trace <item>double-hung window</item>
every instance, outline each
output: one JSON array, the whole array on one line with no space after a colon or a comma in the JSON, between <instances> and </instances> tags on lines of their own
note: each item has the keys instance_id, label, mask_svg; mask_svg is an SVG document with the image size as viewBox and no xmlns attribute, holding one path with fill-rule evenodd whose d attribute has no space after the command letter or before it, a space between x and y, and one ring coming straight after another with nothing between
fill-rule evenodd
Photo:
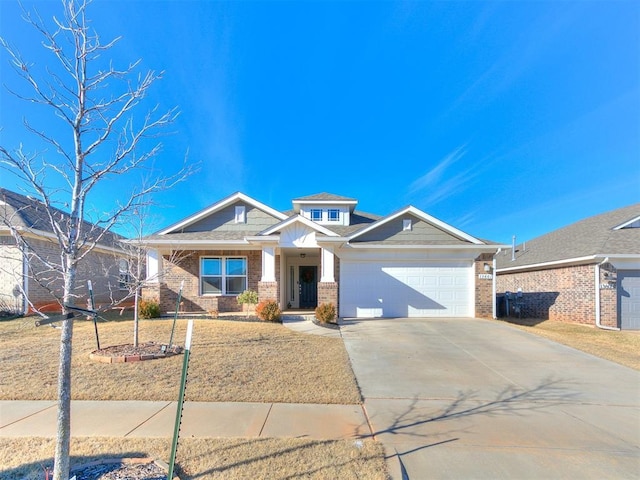
<instances>
[{"instance_id":1,"label":"double-hung window","mask_svg":"<svg viewBox=\"0 0 640 480\"><path fill-rule=\"evenodd\" d=\"M247 289L247 259L243 257L202 257L200 261L200 289L202 295L238 295Z\"/></svg>"},{"instance_id":2,"label":"double-hung window","mask_svg":"<svg viewBox=\"0 0 640 480\"><path fill-rule=\"evenodd\" d=\"M311 221L318 222L322 221L322 210L320 209L311 209L310 212Z\"/></svg>"},{"instance_id":3,"label":"double-hung window","mask_svg":"<svg viewBox=\"0 0 640 480\"><path fill-rule=\"evenodd\" d=\"M129 262L124 259L120 259L118 265L119 273L119 277L118 282L119 290L127 290L128 285L129 285L131 280L131 276L129 270Z\"/></svg>"},{"instance_id":4,"label":"double-hung window","mask_svg":"<svg viewBox=\"0 0 640 480\"><path fill-rule=\"evenodd\" d=\"M338 209L329 209L328 212L328 221L332 222L336 222L340 221L340 210Z\"/></svg>"}]
</instances>

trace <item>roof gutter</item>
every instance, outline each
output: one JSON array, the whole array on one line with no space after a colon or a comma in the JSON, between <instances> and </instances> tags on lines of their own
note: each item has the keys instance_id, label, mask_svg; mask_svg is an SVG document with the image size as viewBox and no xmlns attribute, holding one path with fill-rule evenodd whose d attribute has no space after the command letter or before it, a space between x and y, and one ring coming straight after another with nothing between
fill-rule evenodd
<instances>
[{"instance_id":1,"label":"roof gutter","mask_svg":"<svg viewBox=\"0 0 640 480\"><path fill-rule=\"evenodd\" d=\"M58 237L53 233L41 230L31 228L21 227L15 227L15 231L20 234L30 238L40 239L44 239L53 240L54 242L58 242ZM118 248L103 244L104 243L96 243L92 249L109 253L126 254L123 250ZM11 232L11 229L2 230Z\"/></svg>"},{"instance_id":2,"label":"roof gutter","mask_svg":"<svg viewBox=\"0 0 640 480\"><path fill-rule=\"evenodd\" d=\"M579 257L568 259L524 265L514 267L500 268L496 269L498 273L508 273L527 270L533 270L556 266L566 266L590 263L602 257L599 255L591 255L589 256Z\"/></svg>"},{"instance_id":3,"label":"roof gutter","mask_svg":"<svg viewBox=\"0 0 640 480\"><path fill-rule=\"evenodd\" d=\"M595 265L594 269L595 279L595 322L597 327L601 329L615 331L620 331L620 328L607 326L601 324L601 311L600 278L600 266L609 261L609 257L605 257L603 261Z\"/></svg>"},{"instance_id":4,"label":"roof gutter","mask_svg":"<svg viewBox=\"0 0 640 480\"><path fill-rule=\"evenodd\" d=\"M409 249L432 250L436 249L439 250L471 250L487 252L494 252L506 246L502 245L475 244L455 245L448 245L444 244L436 245L423 245L402 244L398 245L390 244L362 244L349 242L347 245L352 248L357 249L403 249L401 250Z\"/></svg>"}]
</instances>

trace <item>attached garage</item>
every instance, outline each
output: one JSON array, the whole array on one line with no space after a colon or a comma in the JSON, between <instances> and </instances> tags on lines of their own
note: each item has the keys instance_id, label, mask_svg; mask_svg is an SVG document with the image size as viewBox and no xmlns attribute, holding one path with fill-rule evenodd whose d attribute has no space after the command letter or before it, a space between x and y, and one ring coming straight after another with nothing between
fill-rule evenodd
<instances>
[{"instance_id":1,"label":"attached garage","mask_svg":"<svg viewBox=\"0 0 640 480\"><path fill-rule=\"evenodd\" d=\"M629 329L636 330L640 329L640 270L618 270L618 300L619 324L621 329L625 330Z\"/></svg>"},{"instance_id":2,"label":"attached garage","mask_svg":"<svg viewBox=\"0 0 640 480\"><path fill-rule=\"evenodd\" d=\"M341 264L340 273L340 317L371 318L376 317L474 317L474 273L472 261L443 261L426 263L414 262L383 261L370 262L344 260Z\"/></svg>"}]
</instances>

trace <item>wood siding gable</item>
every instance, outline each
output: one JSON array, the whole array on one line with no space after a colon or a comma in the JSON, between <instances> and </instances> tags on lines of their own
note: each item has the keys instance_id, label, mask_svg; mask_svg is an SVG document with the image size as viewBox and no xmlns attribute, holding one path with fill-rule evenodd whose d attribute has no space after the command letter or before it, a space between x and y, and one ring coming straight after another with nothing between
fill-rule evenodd
<instances>
[{"instance_id":1,"label":"wood siding gable","mask_svg":"<svg viewBox=\"0 0 640 480\"><path fill-rule=\"evenodd\" d=\"M184 228L181 232L209 232L213 231L222 232L253 232L257 233L270 227L280 222L280 220L246 202L239 200L231 204ZM236 223L235 218L235 206L245 206L246 223Z\"/></svg>"},{"instance_id":2,"label":"wood siding gable","mask_svg":"<svg viewBox=\"0 0 640 480\"><path fill-rule=\"evenodd\" d=\"M350 241L350 243L378 243L401 244L416 245L414 244L437 245L460 245L469 244L470 242L459 238L444 230L423 220L412 214L406 214L393 219ZM403 230L403 222L406 218L411 220L411 230Z\"/></svg>"}]
</instances>

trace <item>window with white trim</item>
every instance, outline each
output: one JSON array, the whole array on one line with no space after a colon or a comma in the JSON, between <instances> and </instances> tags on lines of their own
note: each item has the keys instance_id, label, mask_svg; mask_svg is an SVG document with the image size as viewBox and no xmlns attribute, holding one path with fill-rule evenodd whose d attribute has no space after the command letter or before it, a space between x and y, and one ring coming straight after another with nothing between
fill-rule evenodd
<instances>
[{"instance_id":1,"label":"window with white trim","mask_svg":"<svg viewBox=\"0 0 640 480\"><path fill-rule=\"evenodd\" d=\"M411 231L412 229L412 223L411 219L403 219L403 231Z\"/></svg>"},{"instance_id":2,"label":"window with white trim","mask_svg":"<svg viewBox=\"0 0 640 480\"><path fill-rule=\"evenodd\" d=\"M311 221L318 222L322 221L322 210L320 209L311 209L310 212Z\"/></svg>"},{"instance_id":3,"label":"window with white trim","mask_svg":"<svg viewBox=\"0 0 640 480\"><path fill-rule=\"evenodd\" d=\"M244 257L201 257L200 262L200 289L201 295L238 295L247 289L247 259Z\"/></svg>"},{"instance_id":4,"label":"window with white trim","mask_svg":"<svg viewBox=\"0 0 640 480\"><path fill-rule=\"evenodd\" d=\"M127 290L128 286L131 281L131 278L129 270L129 262L125 259L120 259L118 264L119 272L119 280L118 282L119 290Z\"/></svg>"},{"instance_id":5,"label":"window with white trim","mask_svg":"<svg viewBox=\"0 0 640 480\"><path fill-rule=\"evenodd\" d=\"M332 222L336 222L340 221L340 210L338 209L328 209L328 221Z\"/></svg>"}]
</instances>

